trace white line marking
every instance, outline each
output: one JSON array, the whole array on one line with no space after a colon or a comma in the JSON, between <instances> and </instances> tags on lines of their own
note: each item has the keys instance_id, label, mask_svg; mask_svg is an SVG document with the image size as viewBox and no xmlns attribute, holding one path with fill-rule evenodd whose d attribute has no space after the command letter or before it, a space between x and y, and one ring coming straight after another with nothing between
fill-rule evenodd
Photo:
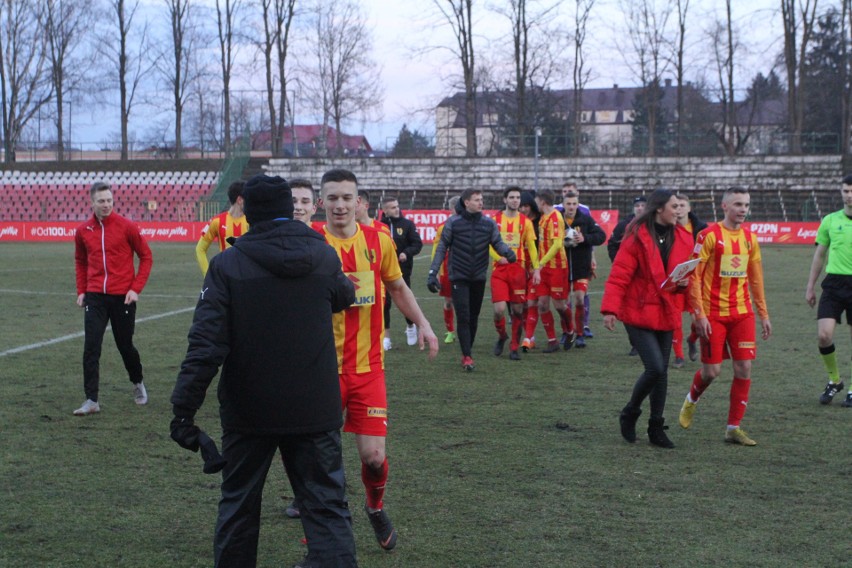
<instances>
[{"instance_id":1,"label":"white line marking","mask_svg":"<svg viewBox=\"0 0 852 568\"><path fill-rule=\"evenodd\" d=\"M66 296L76 301L76 296L74 293L64 292L54 292L12 289L0 289L0 293L28 295L61 296ZM197 298L198 294L189 295L155 294L145 293L144 298L157 298L180 299L192 299Z\"/></svg>"},{"instance_id":2,"label":"white line marking","mask_svg":"<svg viewBox=\"0 0 852 568\"><path fill-rule=\"evenodd\" d=\"M84 331L66 335L48 340L14 348L0 352L0 357L18 353L51 345L73 339L79 338L84 336ZM141 323L155 320L192 311L194 311L196 307L191 307L137 319L135 323ZM112 327L108 325L108 330Z\"/></svg>"}]
</instances>

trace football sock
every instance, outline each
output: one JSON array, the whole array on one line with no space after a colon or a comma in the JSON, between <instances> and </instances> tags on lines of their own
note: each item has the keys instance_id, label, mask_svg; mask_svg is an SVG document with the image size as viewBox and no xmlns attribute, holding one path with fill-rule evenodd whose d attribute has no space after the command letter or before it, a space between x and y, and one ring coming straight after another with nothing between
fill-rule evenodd
<instances>
[{"instance_id":1,"label":"football sock","mask_svg":"<svg viewBox=\"0 0 852 568\"><path fill-rule=\"evenodd\" d=\"M739 426L746 411L749 395L750 386L751 382L750 379L736 378L736 376L733 380L730 393L730 402L728 418L728 428L735 428Z\"/></svg>"},{"instance_id":2,"label":"football sock","mask_svg":"<svg viewBox=\"0 0 852 568\"><path fill-rule=\"evenodd\" d=\"M584 297L584 317L583 324L585 328L589 326L590 302L590 298L587 293Z\"/></svg>"},{"instance_id":3,"label":"football sock","mask_svg":"<svg viewBox=\"0 0 852 568\"><path fill-rule=\"evenodd\" d=\"M512 313L511 320L512 318L512 331L510 347L510 351L516 351L520 345L524 324L523 316L518 314Z\"/></svg>"},{"instance_id":4,"label":"football sock","mask_svg":"<svg viewBox=\"0 0 852 568\"><path fill-rule=\"evenodd\" d=\"M579 337L583 335L583 326L586 312L585 307L581 305L575 307L574 320L574 329Z\"/></svg>"},{"instance_id":5,"label":"football sock","mask_svg":"<svg viewBox=\"0 0 852 568\"><path fill-rule=\"evenodd\" d=\"M707 387L703 382L700 368L695 373L688 397L690 400L690 402L697 402Z\"/></svg>"},{"instance_id":6,"label":"football sock","mask_svg":"<svg viewBox=\"0 0 852 568\"><path fill-rule=\"evenodd\" d=\"M572 331L573 323L572 325L571 311L570 307L566 307L564 310L556 309L556 310L559 315L561 328L564 333L571 333Z\"/></svg>"},{"instance_id":7,"label":"football sock","mask_svg":"<svg viewBox=\"0 0 852 568\"><path fill-rule=\"evenodd\" d=\"M500 338L506 337L506 319L504 315L499 318L494 320L495 327Z\"/></svg>"},{"instance_id":8,"label":"football sock","mask_svg":"<svg viewBox=\"0 0 852 568\"><path fill-rule=\"evenodd\" d=\"M676 358L684 359L683 344L683 331L682 326L679 326L674 329L673 336L673 348Z\"/></svg>"},{"instance_id":9,"label":"football sock","mask_svg":"<svg viewBox=\"0 0 852 568\"><path fill-rule=\"evenodd\" d=\"M535 329L538 323L539 319L539 313L537 307L533 306L528 308L527 313L525 324L525 338L532 338L535 333Z\"/></svg>"},{"instance_id":10,"label":"football sock","mask_svg":"<svg viewBox=\"0 0 852 568\"><path fill-rule=\"evenodd\" d=\"M454 332L455 328L454 327L454 312L453 308L444 308L443 311L444 319L446 328L448 332Z\"/></svg>"},{"instance_id":11,"label":"football sock","mask_svg":"<svg viewBox=\"0 0 852 568\"><path fill-rule=\"evenodd\" d=\"M694 343L698 341L698 336L696 328L694 323L692 323L690 327L690 334L688 338L689 343Z\"/></svg>"},{"instance_id":12,"label":"football sock","mask_svg":"<svg viewBox=\"0 0 852 568\"><path fill-rule=\"evenodd\" d=\"M555 341L556 339L555 331L554 326L554 318L551 312L548 309L548 311L540 314L540 318L545 331L547 337L549 341Z\"/></svg>"},{"instance_id":13,"label":"football sock","mask_svg":"<svg viewBox=\"0 0 852 568\"><path fill-rule=\"evenodd\" d=\"M827 347L819 347L819 351L821 355L824 365L829 377L829 381L832 383L840 383L840 377L836 358L835 345L833 344Z\"/></svg>"},{"instance_id":14,"label":"football sock","mask_svg":"<svg viewBox=\"0 0 852 568\"><path fill-rule=\"evenodd\" d=\"M383 508L383 498L389 470L388 461L386 457L381 467L381 471L377 474L372 471L366 464L362 463L362 481L366 490L366 504L369 509L374 510L379 510Z\"/></svg>"}]
</instances>

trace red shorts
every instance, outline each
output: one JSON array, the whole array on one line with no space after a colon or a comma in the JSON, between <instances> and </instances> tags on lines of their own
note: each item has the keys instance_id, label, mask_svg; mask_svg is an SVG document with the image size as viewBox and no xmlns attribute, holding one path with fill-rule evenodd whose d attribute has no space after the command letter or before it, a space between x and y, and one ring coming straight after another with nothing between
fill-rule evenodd
<instances>
[{"instance_id":1,"label":"red shorts","mask_svg":"<svg viewBox=\"0 0 852 568\"><path fill-rule=\"evenodd\" d=\"M440 287L439 296L447 298L452 298L452 287L447 273L445 272L439 276L439 281Z\"/></svg>"},{"instance_id":2,"label":"red shorts","mask_svg":"<svg viewBox=\"0 0 852 568\"><path fill-rule=\"evenodd\" d=\"M572 292L582 291L584 294L588 292L589 283L589 279L578 279L570 282L571 290Z\"/></svg>"},{"instance_id":3,"label":"red shorts","mask_svg":"<svg viewBox=\"0 0 852 568\"><path fill-rule=\"evenodd\" d=\"M498 265L493 269L491 277L491 287L492 303L502 302L517 303L526 303L527 274L524 268L516 262L513 263Z\"/></svg>"},{"instance_id":4,"label":"red shorts","mask_svg":"<svg viewBox=\"0 0 852 568\"><path fill-rule=\"evenodd\" d=\"M387 404L385 375L383 370L366 373L341 373L339 380L341 393L342 407L345 413L344 431L358 434L387 437Z\"/></svg>"},{"instance_id":5,"label":"red shorts","mask_svg":"<svg viewBox=\"0 0 852 568\"><path fill-rule=\"evenodd\" d=\"M555 300L562 300L567 298L568 294L568 282L566 269L550 268L544 267L540 269L541 280L541 284L535 288L536 297L548 296Z\"/></svg>"},{"instance_id":6,"label":"red shorts","mask_svg":"<svg viewBox=\"0 0 852 568\"><path fill-rule=\"evenodd\" d=\"M747 315L718 318L709 318L711 332L709 340L701 339L701 362L707 364L720 364L725 359L732 359L736 361L752 360L756 359L756 338L755 317L752 313Z\"/></svg>"}]
</instances>

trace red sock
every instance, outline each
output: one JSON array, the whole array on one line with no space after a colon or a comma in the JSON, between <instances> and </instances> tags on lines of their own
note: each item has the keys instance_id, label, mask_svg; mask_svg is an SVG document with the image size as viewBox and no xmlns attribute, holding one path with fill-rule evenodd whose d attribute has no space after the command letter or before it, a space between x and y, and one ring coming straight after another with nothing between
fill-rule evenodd
<instances>
[{"instance_id":1,"label":"red sock","mask_svg":"<svg viewBox=\"0 0 852 568\"><path fill-rule=\"evenodd\" d=\"M525 338L532 338L535 333L535 329L538 323L539 319L539 313L537 307L533 306L533 307L528 308L527 313L525 324Z\"/></svg>"},{"instance_id":2,"label":"red sock","mask_svg":"<svg viewBox=\"0 0 852 568\"><path fill-rule=\"evenodd\" d=\"M585 315L585 306L581 304L575 307L574 318L574 329L578 336L582 336L584 327Z\"/></svg>"},{"instance_id":3,"label":"red sock","mask_svg":"<svg viewBox=\"0 0 852 568\"><path fill-rule=\"evenodd\" d=\"M681 325L675 328L673 335L673 347L676 358L684 359L683 344L683 330Z\"/></svg>"},{"instance_id":4,"label":"red sock","mask_svg":"<svg viewBox=\"0 0 852 568\"><path fill-rule=\"evenodd\" d=\"M524 325L523 317L519 315L513 313L511 317L512 319L512 331L510 347L510 351L517 351L521 340L521 335L523 331L523 323Z\"/></svg>"},{"instance_id":5,"label":"red sock","mask_svg":"<svg viewBox=\"0 0 852 568\"><path fill-rule=\"evenodd\" d=\"M501 338L506 337L506 322L505 317L501 317L499 320L495 319L494 323L499 337Z\"/></svg>"},{"instance_id":6,"label":"red sock","mask_svg":"<svg viewBox=\"0 0 852 568\"><path fill-rule=\"evenodd\" d=\"M540 314L540 318L547 337L549 341L555 341L556 339L555 331L554 326L554 318L549 309L548 311Z\"/></svg>"},{"instance_id":7,"label":"red sock","mask_svg":"<svg viewBox=\"0 0 852 568\"><path fill-rule=\"evenodd\" d=\"M377 510L383 508L383 498L389 470L387 457L385 458L380 472L377 476L366 464L362 463L362 481L366 490L366 503L368 508Z\"/></svg>"},{"instance_id":8,"label":"red sock","mask_svg":"<svg viewBox=\"0 0 852 568\"><path fill-rule=\"evenodd\" d=\"M734 378L733 380L730 393L730 402L728 420L728 426L739 426L746 411L748 401L751 379Z\"/></svg>"},{"instance_id":9,"label":"red sock","mask_svg":"<svg viewBox=\"0 0 852 568\"><path fill-rule=\"evenodd\" d=\"M443 312L444 316L445 325L448 332L454 332L454 312L453 308L444 308Z\"/></svg>"},{"instance_id":10,"label":"red sock","mask_svg":"<svg viewBox=\"0 0 852 568\"><path fill-rule=\"evenodd\" d=\"M570 307L567 307L563 310L556 309L560 317L560 323L563 333L572 333L572 322L571 311Z\"/></svg>"},{"instance_id":11,"label":"red sock","mask_svg":"<svg viewBox=\"0 0 852 568\"><path fill-rule=\"evenodd\" d=\"M693 402L697 402L707 387L702 380L701 370L700 369L695 373L690 392L690 396Z\"/></svg>"},{"instance_id":12,"label":"red sock","mask_svg":"<svg viewBox=\"0 0 852 568\"><path fill-rule=\"evenodd\" d=\"M699 340L698 339L697 331L694 323L692 323L691 326L690 330L690 334L688 338L688 342L693 343L694 343Z\"/></svg>"}]
</instances>

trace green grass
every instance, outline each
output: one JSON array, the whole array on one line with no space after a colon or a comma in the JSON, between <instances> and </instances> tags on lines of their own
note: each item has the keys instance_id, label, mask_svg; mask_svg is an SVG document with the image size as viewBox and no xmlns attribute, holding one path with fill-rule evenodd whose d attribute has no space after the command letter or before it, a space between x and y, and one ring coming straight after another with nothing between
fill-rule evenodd
<instances>
[{"instance_id":1,"label":"green grass","mask_svg":"<svg viewBox=\"0 0 852 568\"><path fill-rule=\"evenodd\" d=\"M676 449L670 452L649 446L643 436L632 447L621 440L616 419L640 370L638 359L628 357L625 332L606 333L597 314L603 280L592 283L595 337L586 350L546 355L534 351L518 363L489 355L495 336L486 303L475 348L476 372L463 374L457 345L444 346L435 362L405 344L401 315L393 313L393 349L386 357L391 426L388 444L391 469L386 505L401 535L397 549L389 555L378 548L362 511L363 495L353 438L345 434L344 443L360 565L367 567L682 566L839 566L848 563L849 426L852 410L816 403L826 378L816 349L814 312L804 303L803 292L812 251L809 247L764 248L768 300L776 335L759 346L745 428L760 445L751 449L723 443L731 366L704 395L689 432L676 427L677 412L697 364L671 370L667 415ZM142 355L151 403L137 409L120 358L109 336L105 337L99 415L80 419L70 414L82 401L82 337L0 357L0 566L210 566L219 477L202 475L200 456L182 450L168 438L170 392L185 350L191 311L137 324L136 341ZM1 244L0 249L0 352L82 331L82 314L75 304L72 244ZM138 319L192 307L201 281L191 245L155 244L153 277L141 297ZM290 566L303 555L300 523L284 518L283 507L292 494L277 461L267 481L259 566ZM443 331L439 300L423 287L425 263L415 266L415 292L436 330ZM219 432L215 392L212 387L197 422L210 433ZM837 345L844 378L849 376L850 348L845 326L838 328Z\"/></svg>"}]
</instances>

